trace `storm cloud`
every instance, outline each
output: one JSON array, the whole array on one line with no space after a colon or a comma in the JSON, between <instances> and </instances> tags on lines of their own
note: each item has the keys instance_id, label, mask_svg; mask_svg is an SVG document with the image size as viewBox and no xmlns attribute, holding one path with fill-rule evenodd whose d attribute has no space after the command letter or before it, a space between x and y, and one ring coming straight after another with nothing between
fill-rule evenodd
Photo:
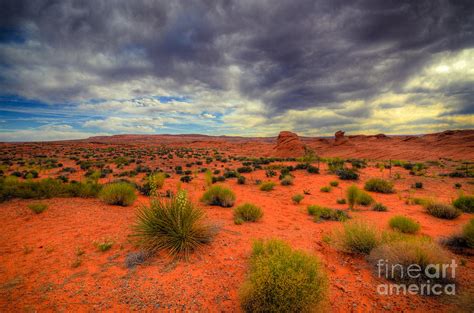
<instances>
[{"instance_id":1,"label":"storm cloud","mask_svg":"<svg viewBox=\"0 0 474 313\"><path fill-rule=\"evenodd\" d=\"M130 123L142 120L143 114L161 114L160 106L170 106L160 102L144 108L135 99L153 99L157 96L181 96L191 100L182 103L186 118L211 116L228 123L212 131L227 133L237 129L238 117L248 119L249 125L259 126L263 135L275 129L264 127L266 123L297 129L304 133L311 133L310 129L302 129L301 125L313 128L323 127L331 131L327 121L334 121L334 127L353 129L355 124L378 118L377 110L398 108L425 103L433 117L456 116L472 117L474 104L473 76L474 18L474 1L342 1L338 0L298 1L35 1L7 0L0 3L0 93L37 101L60 108L65 104L92 111L123 104L126 108L85 122L81 127L91 127L100 121L130 119ZM445 72L435 70L447 60L454 60L461 55L466 66L455 71L455 80L445 77L455 70ZM453 118L451 127L465 127L466 123L457 123ZM401 129L384 125L384 129L395 133ZM298 123L298 112L305 114L303 124ZM177 115L159 119L176 121ZM143 129L153 131L147 123ZM109 116L119 111L121 116ZM384 124L379 119L373 125ZM166 127L166 123L160 123L159 128ZM437 73L431 76L430 67Z\"/></svg>"}]
</instances>

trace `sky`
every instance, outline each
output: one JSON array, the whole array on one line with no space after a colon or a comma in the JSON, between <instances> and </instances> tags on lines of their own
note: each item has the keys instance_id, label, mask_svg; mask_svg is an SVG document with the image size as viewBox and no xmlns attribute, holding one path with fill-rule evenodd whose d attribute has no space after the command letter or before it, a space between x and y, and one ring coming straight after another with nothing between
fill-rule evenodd
<instances>
[{"instance_id":1,"label":"sky","mask_svg":"<svg viewBox=\"0 0 474 313\"><path fill-rule=\"evenodd\" d=\"M454 129L474 128L474 1L400 0L316 0L142 1L138 0L48 1L1 0L0 5L0 141L30 141L76 139L99 135L128 134L175 134L196 133L213 135L274 136L283 129L307 136L329 136L339 129L351 134L419 134Z\"/></svg>"}]
</instances>

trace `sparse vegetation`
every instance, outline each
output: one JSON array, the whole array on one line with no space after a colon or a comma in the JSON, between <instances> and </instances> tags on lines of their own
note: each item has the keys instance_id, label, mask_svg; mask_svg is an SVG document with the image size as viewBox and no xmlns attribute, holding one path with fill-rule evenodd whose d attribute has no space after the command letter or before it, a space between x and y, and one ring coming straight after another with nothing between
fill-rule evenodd
<instances>
[{"instance_id":1,"label":"sparse vegetation","mask_svg":"<svg viewBox=\"0 0 474 313\"><path fill-rule=\"evenodd\" d=\"M454 219L461 215L461 211L450 205L446 204L439 203L433 202L429 202L425 207L428 213L433 216L438 218L445 219Z\"/></svg>"},{"instance_id":2,"label":"sparse vegetation","mask_svg":"<svg viewBox=\"0 0 474 313\"><path fill-rule=\"evenodd\" d=\"M128 206L132 204L136 200L136 196L134 187L128 183L122 182L114 183L105 185L102 189L99 194L99 198L107 204L123 206Z\"/></svg>"},{"instance_id":3,"label":"sparse vegetation","mask_svg":"<svg viewBox=\"0 0 474 313\"><path fill-rule=\"evenodd\" d=\"M372 211L384 212L388 211L387 207L383 204L381 203L375 203L372 208L374 210Z\"/></svg>"},{"instance_id":4,"label":"sparse vegetation","mask_svg":"<svg viewBox=\"0 0 474 313\"><path fill-rule=\"evenodd\" d=\"M260 207L250 203L246 203L236 207L234 210L234 219L243 220L241 221L248 222L255 222L261 219L263 215L263 212Z\"/></svg>"},{"instance_id":5,"label":"sparse vegetation","mask_svg":"<svg viewBox=\"0 0 474 313\"><path fill-rule=\"evenodd\" d=\"M300 194L296 194L292 196L292 200L295 204L299 204L304 198L304 196Z\"/></svg>"},{"instance_id":6,"label":"sparse vegetation","mask_svg":"<svg viewBox=\"0 0 474 313\"><path fill-rule=\"evenodd\" d=\"M309 215L313 216L313 220L316 222L322 220L343 221L345 221L349 218L346 212L345 212L341 210L336 210L329 208L316 205L311 205L307 207L307 211Z\"/></svg>"},{"instance_id":7,"label":"sparse vegetation","mask_svg":"<svg viewBox=\"0 0 474 313\"><path fill-rule=\"evenodd\" d=\"M268 181L267 182L263 182L260 186L260 190L263 191L269 191L273 190L276 184L274 182Z\"/></svg>"},{"instance_id":8,"label":"sparse vegetation","mask_svg":"<svg viewBox=\"0 0 474 313\"><path fill-rule=\"evenodd\" d=\"M332 234L331 242L336 248L349 253L369 254L381 241L380 235L375 227L369 224L357 221L345 222L342 230L337 230Z\"/></svg>"},{"instance_id":9,"label":"sparse vegetation","mask_svg":"<svg viewBox=\"0 0 474 313\"><path fill-rule=\"evenodd\" d=\"M420 227L419 223L418 223L412 219L404 216L394 216L389 220L389 224L391 228L399 231L403 233L408 233L412 234L417 232L420 228Z\"/></svg>"},{"instance_id":10,"label":"sparse vegetation","mask_svg":"<svg viewBox=\"0 0 474 313\"><path fill-rule=\"evenodd\" d=\"M470 195L466 196L467 195L461 195L453 202L453 206L463 212L468 213L474 213L474 196Z\"/></svg>"},{"instance_id":11,"label":"sparse vegetation","mask_svg":"<svg viewBox=\"0 0 474 313\"><path fill-rule=\"evenodd\" d=\"M95 242L95 245L99 251L103 252L107 251L111 249L114 243L113 241L109 240L105 240L101 241Z\"/></svg>"},{"instance_id":12,"label":"sparse vegetation","mask_svg":"<svg viewBox=\"0 0 474 313\"><path fill-rule=\"evenodd\" d=\"M300 251L293 250L284 242L277 240L270 240L266 242L260 241L254 242L250 263L250 270L246 280L240 289L239 295L242 309L246 312L311 312L327 295L327 279L320 262L316 257Z\"/></svg>"},{"instance_id":13,"label":"sparse vegetation","mask_svg":"<svg viewBox=\"0 0 474 313\"><path fill-rule=\"evenodd\" d=\"M48 208L47 204L43 203L33 203L28 205L28 208L36 214L39 214L46 210Z\"/></svg>"},{"instance_id":14,"label":"sparse vegetation","mask_svg":"<svg viewBox=\"0 0 474 313\"><path fill-rule=\"evenodd\" d=\"M142 207L138 210L136 223L133 225L134 232L133 236L136 238L139 245L152 254L164 249L173 257L188 257L190 253L200 246L210 242L214 235L215 231L211 225L206 223L204 213L201 209L195 207L192 202L188 199L185 190L180 190L176 196L166 199L159 198L152 200L151 205Z\"/></svg>"},{"instance_id":15,"label":"sparse vegetation","mask_svg":"<svg viewBox=\"0 0 474 313\"><path fill-rule=\"evenodd\" d=\"M320 188L321 193L322 192L329 193L331 191L331 187L329 186L324 186Z\"/></svg>"},{"instance_id":16,"label":"sparse vegetation","mask_svg":"<svg viewBox=\"0 0 474 313\"><path fill-rule=\"evenodd\" d=\"M372 178L367 181L364 188L365 190L370 191L382 193L386 194L394 192L393 187L393 183L390 182L379 178Z\"/></svg>"},{"instance_id":17,"label":"sparse vegetation","mask_svg":"<svg viewBox=\"0 0 474 313\"><path fill-rule=\"evenodd\" d=\"M236 198L235 193L230 189L226 187L219 185L214 185L209 188L202 196L201 201L209 205L214 205L224 207L229 207L233 206Z\"/></svg>"},{"instance_id":18,"label":"sparse vegetation","mask_svg":"<svg viewBox=\"0 0 474 313\"><path fill-rule=\"evenodd\" d=\"M282 178L280 183L282 184L280 185L286 186L293 185L293 180L294 180L292 176L288 175L287 175Z\"/></svg>"},{"instance_id":19,"label":"sparse vegetation","mask_svg":"<svg viewBox=\"0 0 474 313\"><path fill-rule=\"evenodd\" d=\"M409 239L392 241L381 245L373 249L369 257L370 262L375 266L377 270L380 270L380 274L392 281L414 284L422 284L427 282L444 284L449 282L452 275L451 269L447 268L447 277L432 275L427 276L426 271L428 266L442 268L442 264L450 264L451 260L449 258L437 244L423 237L414 237ZM413 268L413 265L417 265L421 270L419 271L420 275L416 278L410 278L417 275L406 275L409 266ZM384 261L383 266L378 266L380 259ZM389 272L385 271L389 268Z\"/></svg>"}]
</instances>

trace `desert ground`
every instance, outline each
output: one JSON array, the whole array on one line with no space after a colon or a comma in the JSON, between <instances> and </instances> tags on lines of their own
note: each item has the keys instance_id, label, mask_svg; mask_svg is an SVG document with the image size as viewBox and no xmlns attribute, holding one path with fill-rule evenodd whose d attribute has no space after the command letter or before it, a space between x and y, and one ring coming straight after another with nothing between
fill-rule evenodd
<instances>
[{"instance_id":1,"label":"desert ground","mask_svg":"<svg viewBox=\"0 0 474 313\"><path fill-rule=\"evenodd\" d=\"M121 180L136 185L137 199L129 206L110 205L95 197L65 197L5 196L0 204L0 312L38 311L184 311L241 312L239 290L248 273L253 240L277 238L320 259L328 280L327 296L315 309L328 312L427 312L472 312L474 308L474 256L472 248L454 249L443 244L445 239L460 234L473 215L465 212L453 219L443 219L430 215L417 199L427 199L448 205L461 195L474 195L474 129L417 136L346 136L340 131L332 138L308 138L283 131L278 138L260 138L158 135L154 136L124 135L63 142L0 143L1 174L4 181L13 174L19 182L59 179L64 184L85 181L98 172L97 182L102 185ZM377 286L386 280L377 276L366 255L342 251L333 245L330 238L346 222L316 219L307 212L311 204L346 212L351 221L362 221L381 231L390 230L389 219L399 215L410 217L420 225L419 231L409 236L428 237L446 254L458 264L455 296L381 295L376 292ZM191 201L205 212L206 219L218 229L212 241L197 248L188 259L176 259L162 250L134 267L126 261L129 256L140 251L132 236L138 208L150 205L150 196L142 193L147 174L159 171L169 174L158 192L162 198L181 189L186 190ZM338 200L345 199L347 189L354 184L362 189L371 178L379 178L394 184L392 193L368 192L373 199L387 208L386 212L374 211L371 206L359 205L350 210L347 203ZM237 196L231 208L204 204L200 198L207 189L206 170L210 170L215 178L214 184L230 188ZM244 203L253 203L261 208L263 216L258 222L235 223L233 209ZM342 166L353 170L359 177L355 180L340 179L331 168L335 160L342 160ZM289 166L292 183L281 185L280 172ZM34 213L28 206L36 203L46 204L47 208L40 214ZM272 191L260 191L261 182L275 182ZM319 173L311 173L298 164L308 163L319 169ZM296 193L305 196L298 204L291 199ZM238 182L238 176L245 176L245 183ZM109 243L108 248L100 249L101 243ZM320 188L332 185L326 192Z\"/></svg>"}]
</instances>

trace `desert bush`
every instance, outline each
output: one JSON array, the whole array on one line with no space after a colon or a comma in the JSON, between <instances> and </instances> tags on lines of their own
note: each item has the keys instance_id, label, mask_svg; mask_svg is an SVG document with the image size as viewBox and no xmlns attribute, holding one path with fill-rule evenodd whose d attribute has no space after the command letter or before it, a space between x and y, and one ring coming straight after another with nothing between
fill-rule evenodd
<instances>
[{"instance_id":1,"label":"desert bush","mask_svg":"<svg viewBox=\"0 0 474 313\"><path fill-rule=\"evenodd\" d=\"M130 184L120 182L122 183L114 183L105 185L102 189L99 194L99 198L103 201L108 204L114 205L125 206L131 205L136 200L136 196L134 187Z\"/></svg>"},{"instance_id":2,"label":"desert bush","mask_svg":"<svg viewBox=\"0 0 474 313\"><path fill-rule=\"evenodd\" d=\"M282 178L280 183L282 184L280 185L286 186L293 185L293 177L289 175L287 175Z\"/></svg>"},{"instance_id":3,"label":"desert bush","mask_svg":"<svg viewBox=\"0 0 474 313\"><path fill-rule=\"evenodd\" d=\"M466 213L474 213L474 196L469 196L461 195L453 202L453 206L462 211Z\"/></svg>"},{"instance_id":4,"label":"desert bush","mask_svg":"<svg viewBox=\"0 0 474 313\"><path fill-rule=\"evenodd\" d=\"M470 220L463 228L462 236L466 242L467 246L471 248L474 248L474 218L471 218Z\"/></svg>"},{"instance_id":5,"label":"desert bush","mask_svg":"<svg viewBox=\"0 0 474 313\"><path fill-rule=\"evenodd\" d=\"M304 198L304 196L300 194L296 194L292 196L292 200L294 203L299 204Z\"/></svg>"},{"instance_id":6,"label":"desert bush","mask_svg":"<svg viewBox=\"0 0 474 313\"><path fill-rule=\"evenodd\" d=\"M338 187L339 183L338 181L331 181L330 184L330 186L334 187Z\"/></svg>"},{"instance_id":7,"label":"desert bush","mask_svg":"<svg viewBox=\"0 0 474 313\"><path fill-rule=\"evenodd\" d=\"M245 166L237 168L237 172L240 173L248 173L252 172L252 167L248 166Z\"/></svg>"},{"instance_id":8,"label":"desert bush","mask_svg":"<svg viewBox=\"0 0 474 313\"><path fill-rule=\"evenodd\" d=\"M337 199L336 202L338 204L346 204L346 199L344 198L339 198L341 199Z\"/></svg>"},{"instance_id":9,"label":"desert bush","mask_svg":"<svg viewBox=\"0 0 474 313\"><path fill-rule=\"evenodd\" d=\"M354 208L356 203L357 203L357 198L360 190L359 189L356 185L352 185L347 189L346 193L347 201L349 205L349 208L352 209Z\"/></svg>"},{"instance_id":10,"label":"desert bush","mask_svg":"<svg viewBox=\"0 0 474 313\"><path fill-rule=\"evenodd\" d=\"M416 183L412 186L417 189L422 189L423 187L423 183L421 182L414 182Z\"/></svg>"},{"instance_id":11,"label":"desert bush","mask_svg":"<svg viewBox=\"0 0 474 313\"><path fill-rule=\"evenodd\" d=\"M335 231L332 235L331 241L336 248L345 252L363 254L369 254L381 241L380 234L374 226L369 224L357 221L343 223L344 224L343 228Z\"/></svg>"},{"instance_id":12,"label":"desert bush","mask_svg":"<svg viewBox=\"0 0 474 313\"><path fill-rule=\"evenodd\" d=\"M204 176L206 187L209 187L214 183L212 173L210 170L206 170L204 174Z\"/></svg>"},{"instance_id":13,"label":"desert bush","mask_svg":"<svg viewBox=\"0 0 474 313\"><path fill-rule=\"evenodd\" d=\"M429 274L429 269L437 266L441 269L443 264L449 264L452 262L443 250L435 243L422 237L414 237L410 239L392 241L381 245L373 249L369 256L369 260L375 267L381 275L395 282L402 282L410 284L421 284L429 282L438 284L444 284L450 282L453 273L448 267L446 270L447 277L436 277L436 275ZM414 275L407 275L408 268L413 268L414 263L422 270L415 272L420 274L418 278ZM426 274L427 270L429 275Z\"/></svg>"},{"instance_id":14,"label":"desert bush","mask_svg":"<svg viewBox=\"0 0 474 313\"><path fill-rule=\"evenodd\" d=\"M202 196L201 201L209 205L215 205L223 207L230 207L234 204L236 197L234 192L230 189L220 185L214 185L209 188Z\"/></svg>"},{"instance_id":15,"label":"desert bush","mask_svg":"<svg viewBox=\"0 0 474 313\"><path fill-rule=\"evenodd\" d=\"M357 195L356 203L365 206L367 206L373 203L374 201L372 197L366 192L362 191L364 190L359 190L358 194Z\"/></svg>"},{"instance_id":16,"label":"desert bush","mask_svg":"<svg viewBox=\"0 0 474 313\"><path fill-rule=\"evenodd\" d=\"M388 194L388 193L392 193L394 192L393 187L393 183L390 182L383 179L377 178L372 178L367 181L364 188L365 190L370 191Z\"/></svg>"},{"instance_id":17,"label":"desert bush","mask_svg":"<svg viewBox=\"0 0 474 313\"><path fill-rule=\"evenodd\" d=\"M244 176L239 176L237 180L237 183L241 185L245 184L246 180L246 177Z\"/></svg>"},{"instance_id":18,"label":"desert bush","mask_svg":"<svg viewBox=\"0 0 474 313\"><path fill-rule=\"evenodd\" d=\"M268 181L267 182L263 182L260 186L260 190L263 191L269 191L273 190L276 184L274 182Z\"/></svg>"},{"instance_id":19,"label":"desert bush","mask_svg":"<svg viewBox=\"0 0 474 313\"><path fill-rule=\"evenodd\" d=\"M98 250L102 252L104 252L110 250L114 243L113 241L109 240L102 240L104 241L99 241L94 243Z\"/></svg>"},{"instance_id":20,"label":"desert bush","mask_svg":"<svg viewBox=\"0 0 474 313\"><path fill-rule=\"evenodd\" d=\"M445 219L454 219L461 215L461 211L450 205L446 204L439 203L433 202L429 202L425 207L428 213L433 216L438 218Z\"/></svg>"},{"instance_id":21,"label":"desert bush","mask_svg":"<svg viewBox=\"0 0 474 313\"><path fill-rule=\"evenodd\" d=\"M48 204L40 203L33 203L28 205L28 208L36 214L39 214L46 210L48 206L46 205Z\"/></svg>"},{"instance_id":22,"label":"desert bush","mask_svg":"<svg viewBox=\"0 0 474 313\"><path fill-rule=\"evenodd\" d=\"M359 174L353 170L352 169L348 169L344 168L343 169L339 169L335 171L335 174L342 180L356 180L359 178Z\"/></svg>"},{"instance_id":23,"label":"desert bush","mask_svg":"<svg viewBox=\"0 0 474 313\"><path fill-rule=\"evenodd\" d=\"M167 199L158 198L151 201L151 206L145 206L140 208L137 214L137 219L133 227L134 231L133 235L137 240L138 244L151 254L161 250L166 250L171 256L179 258L182 257L187 258L191 252L200 246L210 242L215 233L215 229L210 225L205 222L204 212L200 209L195 207L187 197L185 190L180 190L177 195Z\"/></svg>"},{"instance_id":24,"label":"desert bush","mask_svg":"<svg viewBox=\"0 0 474 313\"><path fill-rule=\"evenodd\" d=\"M193 178L189 175L183 175L185 176L181 176L180 179L181 182L187 183L191 182Z\"/></svg>"},{"instance_id":25,"label":"desert bush","mask_svg":"<svg viewBox=\"0 0 474 313\"><path fill-rule=\"evenodd\" d=\"M319 191L328 193L330 192L332 188L329 186L324 186L319 189L321 190Z\"/></svg>"},{"instance_id":26,"label":"desert bush","mask_svg":"<svg viewBox=\"0 0 474 313\"><path fill-rule=\"evenodd\" d=\"M320 171L319 168L312 165L308 165L307 170L308 173L313 174L319 174Z\"/></svg>"},{"instance_id":27,"label":"desert bush","mask_svg":"<svg viewBox=\"0 0 474 313\"><path fill-rule=\"evenodd\" d=\"M236 207L234 210L234 219L241 219L242 221L249 222L255 222L261 219L263 215L263 212L260 207L250 203L246 203Z\"/></svg>"},{"instance_id":28,"label":"desert bush","mask_svg":"<svg viewBox=\"0 0 474 313\"><path fill-rule=\"evenodd\" d=\"M391 228L399 231L403 233L415 233L420 229L420 225L417 222L410 218L403 216L394 216L389 220L389 224Z\"/></svg>"},{"instance_id":29,"label":"desert bush","mask_svg":"<svg viewBox=\"0 0 474 313\"><path fill-rule=\"evenodd\" d=\"M374 210L372 211L384 212L388 211L387 207L381 203L375 203L372 208Z\"/></svg>"},{"instance_id":30,"label":"desert bush","mask_svg":"<svg viewBox=\"0 0 474 313\"><path fill-rule=\"evenodd\" d=\"M343 221L345 221L349 218L346 212L345 212L341 210L336 210L329 208L316 205L311 205L307 207L308 214L313 216L313 220L316 222L322 220Z\"/></svg>"},{"instance_id":31,"label":"desert bush","mask_svg":"<svg viewBox=\"0 0 474 313\"><path fill-rule=\"evenodd\" d=\"M260 241L254 242L250 263L250 269L247 279L241 287L239 293L242 310L246 312L311 312L327 296L327 279L322 266L318 258L301 251L294 250L284 242L277 240L270 240L266 242Z\"/></svg>"}]
</instances>

